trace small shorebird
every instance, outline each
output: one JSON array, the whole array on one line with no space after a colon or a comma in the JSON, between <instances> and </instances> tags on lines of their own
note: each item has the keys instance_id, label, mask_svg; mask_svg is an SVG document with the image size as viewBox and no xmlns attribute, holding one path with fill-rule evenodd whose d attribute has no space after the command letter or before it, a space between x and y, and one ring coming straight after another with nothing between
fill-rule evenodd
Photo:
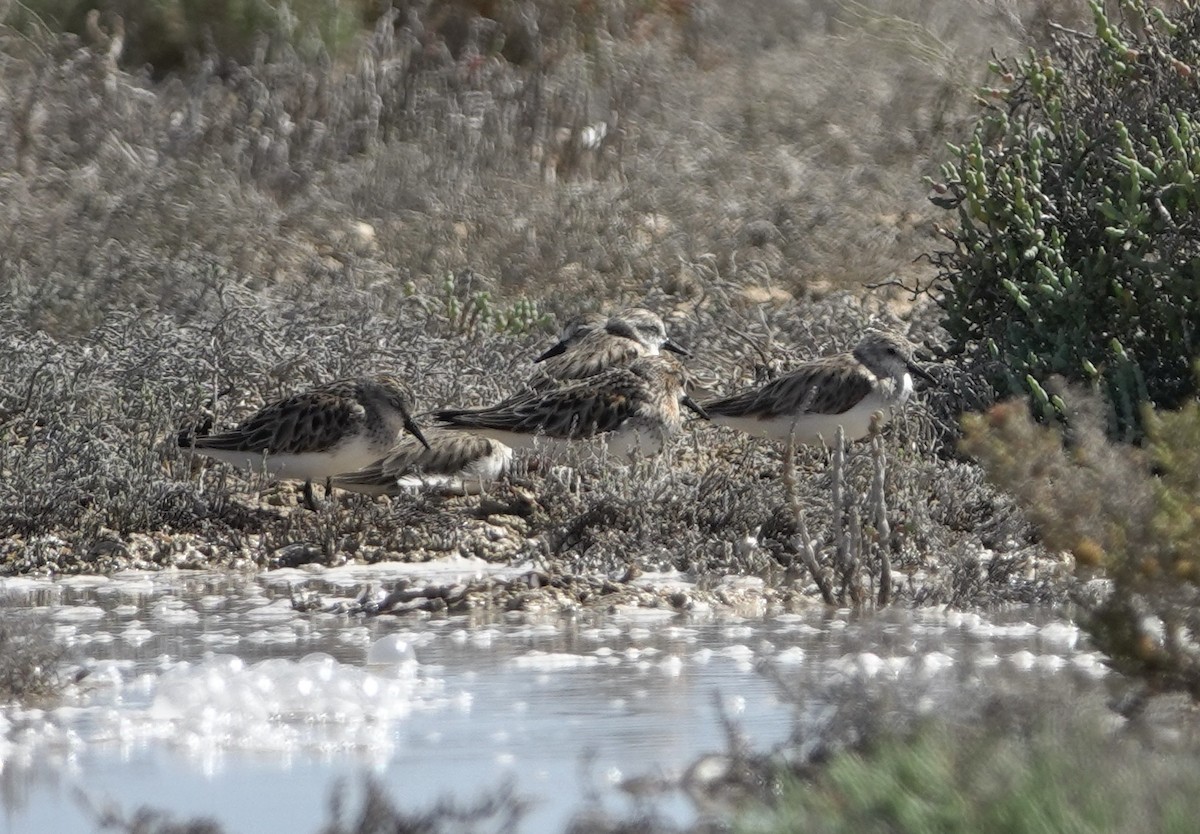
<instances>
[{"instance_id":1,"label":"small shorebird","mask_svg":"<svg viewBox=\"0 0 1200 834\"><path fill-rule=\"evenodd\" d=\"M421 431L410 416L407 391L397 378L387 375L338 380L268 404L232 430L218 435L180 436L180 445L246 470L260 470L279 478L305 481L305 503L311 510L317 507L311 488L313 479L328 480L335 475L359 469L379 459L392 447L401 429L405 429L427 446Z\"/></svg>"},{"instance_id":2,"label":"small shorebird","mask_svg":"<svg viewBox=\"0 0 1200 834\"><path fill-rule=\"evenodd\" d=\"M481 492L483 484L499 479L507 470L512 460L512 449L499 441L461 432L434 429L425 432L428 448L414 439L406 438L393 447L386 456L357 471L337 475L332 478L332 485L345 490L372 495L395 495L424 488L446 495L472 495Z\"/></svg>"},{"instance_id":3,"label":"small shorebird","mask_svg":"<svg viewBox=\"0 0 1200 834\"><path fill-rule=\"evenodd\" d=\"M848 441L867 437L875 411L882 412L884 423L890 418L893 410L903 406L913 390L912 374L933 382L929 374L913 362L913 346L898 334L875 329L867 331L852 352L822 357L802 364L790 372L763 385L702 404L713 423L734 428L757 437L787 442L793 437L796 444L832 443L840 425Z\"/></svg>"},{"instance_id":4,"label":"small shorebird","mask_svg":"<svg viewBox=\"0 0 1200 834\"><path fill-rule=\"evenodd\" d=\"M531 388L543 390L568 382L593 376L611 367L627 364L641 357L659 355L663 349L688 357L689 353L669 339L663 321L657 314L643 308L632 308L615 313L598 328L594 319L576 317L567 323L559 342L536 359L541 364L528 384Z\"/></svg>"},{"instance_id":5,"label":"small shorebird","mask_svg":"<svg viewBox=\"0 0 1200 834\"><path fill-rule=\"evenodd\" d=\"M533 362L538 363L569 350L585 337L603 329L609 318L597 312L589 312L575 315L569 318L563 326L557 343L537 357Z\"/></svg>"},{"instance_id":6,"label":"small shorebird","mask_svg":"<svg viewBox=\"0 0 1200 834\"><path fill-rule=\"evenodd\" d=\"M655 455L682 425L681 403L705 417L704 412L684 391L685 370L678 363L665 357L649 356L609 369L588 378L570 382L549 391L525 390L491 407L476 409L447 409L434 414L444 427L488 436L515 449L544 448L554 457L571 445L596 440L604 444L609 455L631 459L639 455Z\"/></svg>"}]
</instances>

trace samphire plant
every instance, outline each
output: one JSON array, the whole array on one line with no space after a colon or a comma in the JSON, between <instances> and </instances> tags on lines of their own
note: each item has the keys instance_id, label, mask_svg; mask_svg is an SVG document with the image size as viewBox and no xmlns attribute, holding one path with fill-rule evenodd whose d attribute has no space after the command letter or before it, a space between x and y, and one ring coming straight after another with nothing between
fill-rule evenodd
<instances>
[{"instance_id":1,"label":"samphire plant","mask_svg":"<svg viewBox=\"0 0 1200 834\"><path fill-rule=\"evenodd\" d=\"M998 404L986 415L966 418L964 448L982 461L995 483L1014 494L1040 529L1046 546L1073 554L1077 565L1101 567L1108 579L1099 595L1081 594L1085 629L1116 670L1147 683L1149 691L1183 691L1200 700L1200 404L1194 401L1175 412L1144 410L1142 417L1146 440L1143 449L1105 439L1096 398L1068 396L1068 429L1064 437L1055 426L1037 424L1022 400Z\"/></svg>"},{"instance_id":2,"label":"samphire plant","mask_svg":"<svg viewBox=\"0 0 1200 834\"><path fill-rule=\"evenodd\" d=\"M953 247L933 256L940 275L934 285L950 338L949 352L975 362L1001 396L1035 393L1034 404L1044 417L1055 405L1040 392L1051 374L1098 385L1111 404L1106 427L1125 439L1138 439L1144 430L1142 403L1175 409L1197 390L1189 365L1200 352L1200 27L1200 7L1184 3L1173 20L1143 0L1121 0L1114 18L1093 0L1094 35L1062 29L1050 54L992 63L995 81L979 96L985 112L933 187L933 201L953 213L941 231Z\"/></svg>"}]
</instances>

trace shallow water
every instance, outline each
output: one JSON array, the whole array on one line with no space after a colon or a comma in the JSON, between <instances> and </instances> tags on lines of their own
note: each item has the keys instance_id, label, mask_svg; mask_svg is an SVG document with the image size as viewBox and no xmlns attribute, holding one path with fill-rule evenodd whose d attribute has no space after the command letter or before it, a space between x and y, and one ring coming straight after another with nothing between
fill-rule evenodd
<instances>
[{"instance_id":1,"label":"shallow water","mask_svg":"<svg viewBox=\"0 0 1200 834\"><path fill-rule=\"evenodd\" d=\"M559 831L592 794L613 811L630 807L615 786L628 776L679 776L700 754L726 749L719 710L735 718L755 750L779 743L793 732L797 710L780 688L804 691L838 680L919 693L931 709L965 687L1094 687L1105 674L1098 655L1085 649L1078 629L1041 611L1012 611L991 618L943 611L895 612L864 618L817 608L811 614L748 618L710 611L617 610L565 618L518 614L483 617L363 617L293 611L292 594L309 590L348 597L381 592L398 577L446 581L493 569L464 559L440 564L279 571L253 576L169 572L100 578L0 580L5 615L47 621L85 674L56 710L0 710L0 783L3 832L93 831L88 805L114 804L128 812L145 803L173 814L216 817L230 832L317 831L336 779L356 786L364 773L376 776L397 806L415 811L448 794L466 800L509 779L534 804L522 831ZM696 812L682 795L672 795L658 808L681 823Z\"/></svg>"}]
</instances>

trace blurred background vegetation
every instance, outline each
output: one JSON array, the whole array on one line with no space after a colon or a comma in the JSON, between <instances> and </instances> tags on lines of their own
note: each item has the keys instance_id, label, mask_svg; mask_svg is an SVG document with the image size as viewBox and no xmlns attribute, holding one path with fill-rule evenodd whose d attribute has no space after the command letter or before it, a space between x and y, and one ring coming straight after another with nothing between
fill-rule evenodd
<instances>
[{"instance_id":1,"label":"blurred background vegetation","mask_svg":"<svg viewBox=\"0 0 1200 834\"><path fill-rule=\"evenodd\" d=\"M63 336L85 332L109 309L148 305L180 319L210 307L209 281L167 277L211 268L254 291L312 294L343 283L368 289L390 310L407 294L437 294L451 277L505 304L524 297L558 308L637 300L657 290L682 307L713 299L715 286L748 303L803 299L930 271L915 259L935 242L921 176L936 174L946 140L967 134L974 116L972 89L985 78L989 50L1008 53L1048 37L1049 4L883 2L556 2L268 3L71 3L7 2L0 32L5 90L0 162L16 175L0 180L7 243L0 257L0 277L24 290L13 300L29 324Z\"/></svg>"}]
</instances>

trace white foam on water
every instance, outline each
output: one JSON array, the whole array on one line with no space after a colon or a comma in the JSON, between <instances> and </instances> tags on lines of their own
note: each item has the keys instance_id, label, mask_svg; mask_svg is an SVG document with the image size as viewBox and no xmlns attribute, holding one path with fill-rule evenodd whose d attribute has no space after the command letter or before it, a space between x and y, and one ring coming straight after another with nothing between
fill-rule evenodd
<instances>
[{"instance_id":1,"label":"white foam on water","mask_svg":"<svg viewBox=\"0 0 1200 834\"><path fill-rule=\"evenodd\" d=\"M540 671L557 671L569 669L592 667L599 664L600 659L593 655L582 655L567 653L549 653L534 650L512 659L512 665L521 669Z\"/></svg>"},{"instance_id":2,"label":"white foam on water","mask_svg":"<svg viewBox=\"0 0 1200 834\"><path fill-rule=\"evenodd\" d=\"M938 651L931 651L919 657L916 662L920 673L925 676L930 676L938 674L950 668L955 665L955 659L950 655L944 652Z\"/></svg>"},{"instance_id":3,"label":"white foam on water","mask_svg":"<svg viewBox=\"0 0 1200 834\"><path fill-rule=\"evenodd\" d=\"M561 635L564 629L560 625L552 623L539 623L516 629L509 633L510 638L519 639L534 639L550 637L557 637Z\"/></svg>"},{"instance_id":4,"label":"white foam on water","mask_svg":"<svg viewBox=\"0 0 1200 834\"><path fill-rule=\"evenodd\" d=\"M804 664L806 657L806 653L804 649L798 646L792 646L773 655L772 661L778 664L788 666L794 666Z\"/></svg>"},{"instance_id":5,"label":"white foam on water","mask_svg":"<svg viewBox=\"0 0 1200 834\"><path fill-rule=\"evenodd\" d=\"M139 620L131 620L120 633L121 639L125 642L135 646L139 646L153 638L155 633L148 628Z\"/></svg>"},{"instance_id":6,"label":"white foam on water","mask_svg":"<svg viewBox=\"0 0 1200 834\"><path fill-rule=\"evenodd\" d=\"M416 666L417 658L411 642L404 636L397 634L392 634L381 638L373 642L368 649L366 657L366 663L371 666Z\"/></svg>"},{"instance_id":7,"label":"white foam on water","mask_svg":"<svg viewBox=\"0 0 1200 834\"><path fill-rule=\"evenodd\" d=\"M19 596L26 597L30 596L37 591L53 589L54 585L51 580L42 578L22 576L0 578L0 596L6 596L15 597Z\"/></svg>"},{"instance_id":8,"label":"white foam on water","mask_svg":"<svg viewBox=\"0 0 1200 834\"><path fill-rule=\"evenodd\" d=\"M1098 679L1108 676L1111 671L1105 662L1103 653L1092 651L1094 652L1082 652L1072 656L1071 663L1072 667L1090 677Z\"/></svg>"},{"instance_id":9,"label":"white foam on water","mask_svg":"<svg viewBox=\"0 0 1200 834\"><path fill-rule=\"evenodd\" d=\"M614 622L632 625L642 625L655 624L673 619L678 616L678 612L667 608L645 608L628 604L621 604L613 607L612 618Z\"/></svg>"},{"instance_id":10,"label":"white foam on water","mask_svg":"<svg viewBox=\"0 0 1200 834\"><path fill-rule=\"evenodd\" d=\"M270 602L265 601L260 605L243 612L242 616L246 619L256 621L290 619L295 617L295 611L289 599L278 599Z\"/></svg>"},{"instance_id":11,"label":"white foam on water","mask_svg":"<svg viewBox=\"0 0 1200 834\"><path fill-rule=\"evenodd\" d=\"M124 573L120 575L120 581L113 584L112 592L122 597L128 598L133 597L149 596L159 592L162 588L154 579L143 574L139 575L134 573Z\"/></svg>"},{"instance_id":12,"label":"white foam on water","mask_svg":"<svg viewBox=\"0 0 1200 834\"><path fill-rule=\"evenodd\" d=\"M784 621L784 625L774 630L776 634L785 635L796 635L809 636L821 634L822 630L805 622L789 621Z\"/></svg>"},{"instance_id":13,"label":"white foam on water","mask_svg":"<svg viewBox=\"0 0 1200 834\"><path fill-rule=\"evenodd\" d=\"M200 613L187 605L183 601L173 598L169 598L160 601L152 608L151 616L160 622L175 625L199 623L201 617Z\"/></svg>"},{"instance_id":14,"label":"white foam on water","mask_svg":"<svg viewBox=\"0 0 1200 834\"><path fill-rule=\"evenodd\" d=\"M741 661L748 661L753 659L754 653L751 648L743 644L734 644L717 650L716 655L720 657Z\"/></svg>"},{"instance_id":15,"label":"white foam on water","mask_svg":"<svg viewBox=\"0 0 1200 834\"><path fill-rule=\"evenodd\" d=\"M658 662L658 667L663 673L669 677L679 677L682 673L684 665L683 659L676 655L671 655Z\"/></svg>"},{"instance_id":16,"label":"white foam on water","mask_svg":"<svg viewBox=\"0 0 1200 834\"><path fill-rule=\"evenodd\" d=\"M52 618L58 622L78 623L93 622L103 619L105 615L104 610L98 606L86 605L74 605L59 608L54 611Z\"/></svg>"},{"instance_id":17,"label":"white foam on water","mask_svg":"<svg viewBox=\"0 0 1200 834\"><path fill-rule=\"evenodd\" d=\"M1037 657L1035 663L1036 668L1048 671L1057 671L1067 665L1067 660L1059 655L1049 654L1044 654Z\"/></svg>"},{"instance_id":18,"label":"white foam on water","mask_svg":"<svg viewBox=\"0 0 1200 834\"><path fill-rule=\"evenodd\" d=\"M371 639L371 635L370 630L362 626L350 626L340 630L337 635L337 642L349 645L368 645Z\"/></svg>"},{"instance_id":19,"label":"white foam on water","mask_svg":"<svg viewBox=\"0 0 1200 834\"><path fill-rule=\"evenodd\" d=\"M248 643L260 645L272 645L276 646L297 644L301 639L294 629L290 624L264 629L260 629L250 633L243 638Z\"/></svg>"},{"instance_id":20,"label":"white foam on water","mask_svg":"<svg viewBox=\"0 0 1200 834\"><path fill-rule=\"evenodd\" d=\"M85 574L79 574L77 575L63 576L58 580L58 584L63 587L78 588L96 588L100 586L109 585L112 581L109 577L101 575Z\"/></svg>"},{"instance_id":21,"label":"white foam on water","mask_svg":"<svg viewBox=\"0 0 1200 834\"><path fill-rule=\"evenodd\" d=\"M0 714L6 731L10 721L22 725L16 739L7 731L0 736L27 751L80 747L103 742L125 745L157 741L207 758L231 750L281 754L302 751L360 750L391 751L398 737L390 726L415 711L464 705L462 697L445 698L442 681L425 673L411 655L404 662L366 668L342 663L324 653L313 653L296 660L273 658L250 664L233 655L210 654L198 662L160 663L160 671L135 674L133 661L95 661L85 664L86 674L66 692L68 704L51 711L13 710Z\"/></svg>"},{"instance_id":22,"label":"white foam on water","mask_svg":"<svg viewBox=\"0 0 1200 834\"><path fill-rule=\"evenodd\" d=\"M678 626L669 626L661 631L663 635L667 640L681 641L689 643L697 643L700 633L698 629Z\"/></svg>"},{"instance_id":23,"label":"white foam on water","mask_svg":"<svg viewBox=\"0 0 1200 834\"><path fill-rule=\"evenodd\" d=\"M978 614L973 612L951 611L947 611L942 621L947 627L956 628L964 628L970 630L980 628L983 624L983 618Z\"/></svg>"},{"instance_id":24,"label":"white foam on water","mask_svg":"<svg viewBox=\"0 0 1200 834\"><path fill-rule=\"evenodd\" d=\"M1008 656L1008 661L1019 669L1024 670L1029 670L1033 668L1037 661L1037 657L1028 650L1021 650Z\"/></svg>"},{"instance_id":25,"label":"white foam on water","mask_svg":"<svg viewBox=\"0 0 1200 834\"><path fill-rule=\"evenodd\" d=\"M1075 624L1067 622L1052 622L1040 628L1037 633L1039 639L1051 644L1068 648L1074 648L1081 637L1081 631Z\"/></svg>"},{"instance_id":26,"label":"white foam on water","mask_svg":"<svg viewBox=\"0 0 1200 834\"><path fill-rule=\"evenodd\" d=\"M603 642L617 638L624 632L618 627L610 625L603 627L587 628L580 631L579 636L583 639L593 642Z\"/></svg>"}]
</instances>

